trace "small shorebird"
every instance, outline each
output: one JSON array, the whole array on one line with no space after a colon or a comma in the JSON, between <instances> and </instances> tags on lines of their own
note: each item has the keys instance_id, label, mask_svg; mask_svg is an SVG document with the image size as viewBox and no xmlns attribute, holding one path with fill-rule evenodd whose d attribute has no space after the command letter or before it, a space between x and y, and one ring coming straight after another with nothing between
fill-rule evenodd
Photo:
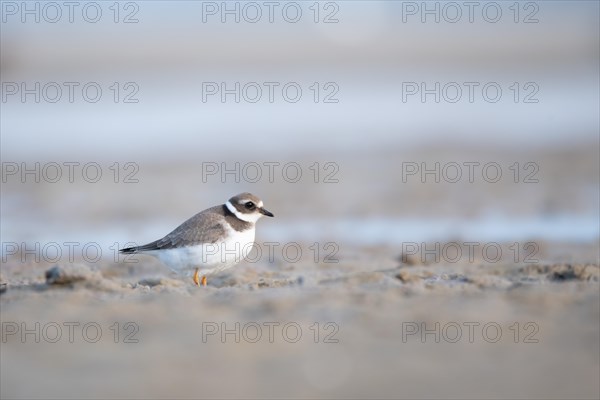
<instances>
[{"instance_id":1,"label":"small shorebird","mask_svg":"<svg viewBox=\"0 0 600 400\"><path fill-rule=\"evenodd\" d=\"M198 286L207 284L207 276L224 270L235 265L248 255L254 245L255 231L255 223L264 215L271 217L275 216L263 207L263 202L257 197L249 193L241 193L229 199L225 204L213 207L200 212L189 219L164 237L145 245L121 249L119 253L130 254L148 254L156 257L175 272L193 272L193 281Z\"/></svg>"}]
</instances>

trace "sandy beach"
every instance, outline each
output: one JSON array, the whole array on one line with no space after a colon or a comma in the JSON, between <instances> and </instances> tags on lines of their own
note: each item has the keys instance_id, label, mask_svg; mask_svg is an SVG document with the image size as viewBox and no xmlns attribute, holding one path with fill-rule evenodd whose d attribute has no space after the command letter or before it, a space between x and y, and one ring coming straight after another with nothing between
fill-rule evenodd
<instances>
[{"instance_id":1,"label":"sandy beach","mask_svg":"<svg viewBox=\"0 0 600 400\"><path fill-rule=\"evenodd\" d=\"M510 265L406 265L399 262L392 249L372 248L360 250L363 260L341 253L339 263L331 264L305 262L243 265L212 280L207 288L197 288L187 281L168 276L160 266L145 270L144 262L129 271L120 265L91 268L83 266L67 268L63 283L47 284L41 267L4 266L2 279L9 285L2 297L2 398L115 398L254 398L259 397L358 398L373 396L388 398L512 398L596 398L598 393L598 358L599 268L597 263ZM582 246L593 253L595 246Z\"/></svg>"},{"instance_id":2,"label":"sandy beach","mask_svg":"<svg viewBox=\"0 0 600 400\"><path fill-rule=\"evenodd\" d=\"M586 232L585 222L566 229L555 226L524 222L538 219L531 211L566 204L574 219L594 210L586 184L597 179L593 157L589 163L570 161L568 151L535 155L543 170L534 191L525 185L476 183L448 184L415 181L397 185L409 199L386 196L387 186L371 184L374 203L356 194L357 184L384 165L402 167L395 155L361 163L340 162L340 183L304 197L302 185L266 184L254 188L277 217L258 222L257 245L263 253L210 279L208 287L194 287L190 278L174 274L151 256L113 259L112 241L149 240L177 224L188 205L184 197L177 198L178 206L163 212L166 199L152 193L142 205L134 200L141 186L148 192L177 177L186 166L156 169L147 164L142 178L156 183L112 187L111 195L122 200L81 209L83 221L95 221L95 231L81 230L91 237L96 234L104 257L91 263L76 252L72 263L65 252L56 263L21 251L6 256L2 268L2 398L291 398L598 398L600 297L597 231ZM502 221L483 217L488 205L511 208L515 217L505 235ZM13 187L35 203L39 185L22 185ZM62 244L73 238L58 228L55 241ZM48 202L44 207L62 211L62 218L69 220L68 210ZM288 203L292 196L305 199L296 209ZM81 184L80 189L102 193L101 187ZM463 213L461 224L447 222L457 212ZM392 225L372 216L391 217ZM487 157L509 166L501 156ZM410 215L420 217L420 224L411 223ZM48 185L46 189L59 192L62 188ZM42 190L40 201L51 198ZM354 219L343 218L355 209ZM477 206L465 210L465 201ZM434 150L422 153L437 157ZM115 232L111 240L100 239ZM223 189L215 182L215 193ZM76 221L69 229L79 230Z\"/></svg>"}]
</instances>

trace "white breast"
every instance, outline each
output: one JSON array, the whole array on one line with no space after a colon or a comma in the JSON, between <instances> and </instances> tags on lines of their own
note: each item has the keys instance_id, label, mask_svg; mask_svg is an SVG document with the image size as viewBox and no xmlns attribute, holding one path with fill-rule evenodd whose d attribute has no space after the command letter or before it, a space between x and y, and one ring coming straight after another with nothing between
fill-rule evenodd
<instances>
[{"instance_id":1,"label":"white breast","mask_svg":"<svg viewBox=\"0 0 600 400\"><path fill-rule=\"evenodd\" d=\"M200 269L202 274L206 275L218 272L235 265L247 257L254 244L255 234L255 227L241 232L236 231L226 224L226 233L225 240L217 242L213 244L205 244L174 249L161 250L148 252L148 254L153 255L175 272L193 272L196 268Z\"/></svg>"}]
</instances>

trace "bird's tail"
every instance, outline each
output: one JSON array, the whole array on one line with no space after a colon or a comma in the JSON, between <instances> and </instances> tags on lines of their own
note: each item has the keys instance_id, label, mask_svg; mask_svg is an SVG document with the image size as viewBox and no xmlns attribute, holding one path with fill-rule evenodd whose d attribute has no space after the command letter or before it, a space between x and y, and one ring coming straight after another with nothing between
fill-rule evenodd
<instances>
[{"instance_id":1,"label":"bird's tail","mask_svg":"<svg viewBox=\"0 0 600 400\"><path fill-rule=\"evenodd\" d=\"M119 253L128 254L133 254L137 253L138 249L138 247L128 247L130 248L126 248L119 250Z\"/></svg>"}]
</instances>

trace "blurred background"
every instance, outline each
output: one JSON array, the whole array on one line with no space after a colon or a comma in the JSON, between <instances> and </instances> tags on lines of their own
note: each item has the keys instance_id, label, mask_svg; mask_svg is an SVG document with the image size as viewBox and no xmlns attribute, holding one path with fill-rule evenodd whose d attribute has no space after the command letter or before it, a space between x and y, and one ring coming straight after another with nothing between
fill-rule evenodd
<instances>
[{"instance_id":1,"label":"blurred background","mask_svg":"<svg viewBox=\"0 0 600 400\"><path fill-rule=\"evenodd\" d=\"M2 161L18 163L20 168L2 182L2 234L5 239L24 240L34 233L45 240L77 232L77 238L94 222L95 234L110 231L111 238L123 241L136 221L123 222L123 218L139 219L145 230L159 216L172 226L191 213L246 189L261 194L284 217L306 220L396 217L500 217L498 223L514 217L536 220L540 228L535 234L551 234L538 220L555 216L573 218L574 225L556 223L552 231L567 238L597 239L598 231L598 4L594 2L527 2L496 6L483 2L471 7L443 3L385 2L299 3L254 7L243 3L179 2L154 2L101 4L98 10L83 3L71 12L63 6L57 23L55 8L34 2L30 5L3 1L2 50ZM76 174L89 162L100 163L104 177L92 185L77 177L74 185L65 178L69 168L61 164L63 177L53 184L32 182L34 176L22 178L22 170L51 162L79 162ZM260 163L263 176L257 183L232 175L222 179L219 173L203 178L205 162L233 169L237 160L242 168L249 162ZM288 182L280 175L270 183L263 162L300 163L305 176L298 182ZM452 162L460 163L464 176L455 183L429 176L424 185L420 176L422 162L430 169ZM482 178L480 166L472 185L463 162L500 163L502 179L493 185ZM120 161L118 183L132 172L139 184L114 184L114 172L107 168ZM323 183L325 162L335 162L337 183ZM419 171L402 179L403 163L418 163ZM314 185L314 171L307 169L319 160L322 175ZM290 101L297 86L303 91L297 102ZM515 185L515 171L508 168L516 162L521 173ZM123 168L126 162L136 163L137 170ZM530 172L537 183L523 182ZM282 87L293 82L287 98ZM221 97L221 83L230 93ZM272 82L272 96L265 82ZM312 235L323 231L315 225Z\"/></svg>"},{"instance_id":2,"label":"blurred background","mask_svg":"<svg viewBox=\"0 0 600 400\"><path fill-rule=\"evenodd\" d=\"M534 242L542 276L555 262L598 266L600 227L599 95L600 5L593 1L437 2L368 1L246 2L159 1L55 3L1 1L1 192L2 280L9 288L2 300L3 321L97 320L106 328L116 319L137 320L143 337L138 345L43 344L2 341L2 397L363 397L465 397L598 398L598 272L592 282L569 282L557 288L523 267L523 257L485 269L476 263L417 265L417 283L395 277L406 243L497 242L507 246ZM144 258L125 268L114 252L131 242L146 243L164 235L193 214L245 190L259 195L277 218L258 223L257 242L336 243L339 263L327 266L306 250L301 262L292 265L280 256L239 268L202 293L171 281L141 286L141 279L171 275L161 264ZM537 322L546 340L536 346L473 344L401 343L399 333L405 321L469 321ZM313 321L336 321L342 334L339 346L234 343L198 344L201 321L230 321L299 321L306 332ZM44 271L57 262L23 257L23 249L64 242L93 243L103 250L100 262L78 259L114 285L55 293L44 287ZM444 273L458 274L458 282L436 286ZM56 365L39 364L41 356L66 360ZM524 292L507 290L528 281L536 283ZM248 291L266 278L266 291ZM305 284L290 288L281 283L299 281Z\"/></svg>"}]
</instances>

